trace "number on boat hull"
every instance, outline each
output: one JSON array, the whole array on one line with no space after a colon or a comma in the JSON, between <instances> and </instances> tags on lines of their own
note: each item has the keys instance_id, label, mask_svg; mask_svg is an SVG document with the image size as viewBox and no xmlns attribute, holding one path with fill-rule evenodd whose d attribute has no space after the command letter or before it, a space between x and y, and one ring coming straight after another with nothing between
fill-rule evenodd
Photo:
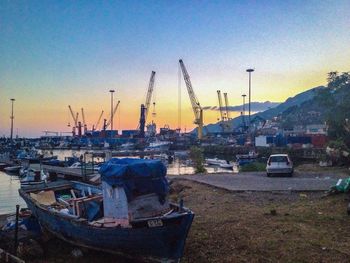
<instances>
[{"instance_id":1,"label":"number on boat hull","mask_svg":"<svg viewBox=\"0 0 350 263\"><path fill-rule=\"evenodd\" d=\"M159 227L163 226L163 223L161 219L157 219L153 220L148 220L147 222L149 227L151 228L155 227Z\"/></svg>"}]
</instances>

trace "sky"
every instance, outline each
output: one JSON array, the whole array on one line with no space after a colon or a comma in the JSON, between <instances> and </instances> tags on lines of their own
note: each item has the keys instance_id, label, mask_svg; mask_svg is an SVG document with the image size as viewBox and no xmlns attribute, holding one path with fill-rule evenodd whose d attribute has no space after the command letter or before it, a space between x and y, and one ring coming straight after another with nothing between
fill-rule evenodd
<instances>
[{"instance_id":1,"label":"sky","mask_svg":"<svg viewBox=\"0 0 350 263\"><path fill-rule=\"evenodd\" d=\"M230 106L242 104L241 94L248 94L248 79L247 68L254 68L252 79L252 101L270 101L279 102L313 87L326 84L327 71L350 71L350 1L311 1L219 1L78 1L33 1L1 0L0 5L0 136L9 136L10 130L11 98L15 98L14 109L14 133L20 136L43 136L42 131L71 131L67 124L72 122L68 108L70 104L75 112L84 108L87 123L89 128L96 122L101 111L110 112L110 88L115 90L115 101L120 100L120 106L114 120L114 128L119 129L134 129L138 126L140 104L145 102L149 78L152 70L157 71L153 99L156 103L154 118L150 113L146 122L154 120L158 128L168 125L172 128L178 128L178 93L181 88L181 130L189 130L195 127L188 94L183 79L180 83L178 60L182 58L191 78L193 88L202 106L218 105L216 90L227 92ZM205 124L216 122L218 111L204 111Z\"/></svg>"}]
</instances>

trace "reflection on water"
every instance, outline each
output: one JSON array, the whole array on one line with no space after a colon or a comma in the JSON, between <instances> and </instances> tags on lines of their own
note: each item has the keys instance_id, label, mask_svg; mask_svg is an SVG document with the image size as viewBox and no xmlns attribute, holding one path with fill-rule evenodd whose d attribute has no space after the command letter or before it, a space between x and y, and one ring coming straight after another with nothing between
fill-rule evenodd
<instances>
[{"instance_id":1,"label":"reflection on water","mask_svg":"<svg viewBox=\"0 0 350 263\"><path fill-rule=\"evenodd\" d=\"M25 203L21 197L19 196L18 191L20 184L17 176L11 176L1 171L0 172L0 215L3 214L10 213L14 213L16 209L15 207L18 203L21 207L26 207Z\"/></svg>"}]
</instances>

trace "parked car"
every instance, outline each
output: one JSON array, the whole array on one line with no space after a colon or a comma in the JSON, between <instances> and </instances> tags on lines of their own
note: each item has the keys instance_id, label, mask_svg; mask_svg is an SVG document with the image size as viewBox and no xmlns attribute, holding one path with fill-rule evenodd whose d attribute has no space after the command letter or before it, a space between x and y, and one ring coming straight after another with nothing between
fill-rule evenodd
<instances>
[{"instance_id":1,"label":"parked car","mask_svg":"<svg viewBox=\"0 0 350 263\"><path fill-rule=\"evenodd\" d=\"M266 169L267 175L268 177L272 175L273 174L285 174L292 177L294 169L293 168L293 164L290 158L287 154L273 154L275 155L270 155L269 160L268 158Z\"/></svg>"}]
</instances>

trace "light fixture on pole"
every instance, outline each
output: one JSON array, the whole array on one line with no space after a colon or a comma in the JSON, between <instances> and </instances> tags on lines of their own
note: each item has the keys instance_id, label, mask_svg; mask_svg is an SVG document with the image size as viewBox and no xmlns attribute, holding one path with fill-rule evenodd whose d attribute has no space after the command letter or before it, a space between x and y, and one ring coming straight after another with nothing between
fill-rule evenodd
<instances>
[{"instance_id":1,"label":"light fixture on pole","mask_svg":"<svg viewBox=\"0 0 350 263\"><path fill-rule=\"evenodd\" d=\"M250 127L251 117L251 73L254 72L254 69L250 69L252 68L248 69L245 71L249 73L249 106L248 104L249 108L249 125Z\"/></svg>"},{"instance_id":2,"label":"light fixture on pole","mask_svg":"<svg viewBox=\"0 0 350 263\"><path fill-rule=\"evenodd\" d=\"M114 118L113 113L113 94L115 91L116 90L111 90L109 91L111 94L111 136L112 138L113 124L113 116Z\"/></svg>"},{"instance_id":3,"label":"light fixture on pole","mask_svg":"<svg viewBox=\"0 0 350 263\"><path fill-rule=\"evenodd\" d=\"M12 110L11 111L11 118L10 116L11 122L11 127L10 136L11 142L13 138L13 129L14 113L14 103L15 99L13 98L9 99L11 100L11 106Z\"/></svg>"}]
</instances>

